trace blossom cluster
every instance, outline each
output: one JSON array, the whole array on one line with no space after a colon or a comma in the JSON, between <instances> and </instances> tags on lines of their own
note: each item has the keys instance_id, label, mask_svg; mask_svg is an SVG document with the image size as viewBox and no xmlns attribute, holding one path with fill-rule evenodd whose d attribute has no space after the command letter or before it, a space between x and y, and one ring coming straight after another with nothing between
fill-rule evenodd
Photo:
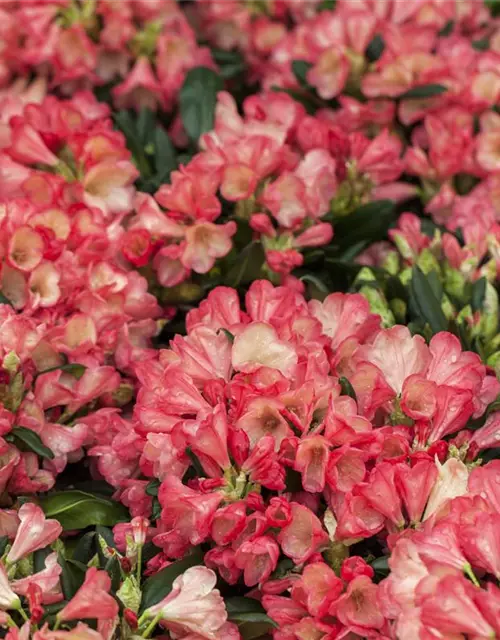
<instances>
[{"instance_id":1,"label":"blossom cluster","mask_svg":"<svg viewBox=\"0 0 500 640\"><path fill-rule=\"evenodd\" d=\"M500 447L500 181L500 10L492 0L7 0L0 4L0 632L8 640L335 640L472 640L500 638Z\"/></svg>"}]
</instances>

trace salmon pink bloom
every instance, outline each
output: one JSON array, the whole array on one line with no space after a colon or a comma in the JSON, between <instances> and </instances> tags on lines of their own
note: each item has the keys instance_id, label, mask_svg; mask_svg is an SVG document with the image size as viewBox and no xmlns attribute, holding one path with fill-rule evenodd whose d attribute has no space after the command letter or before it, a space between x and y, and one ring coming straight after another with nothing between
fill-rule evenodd
<instances>
[{"instance_id":1,"label":"salmon pink bloom","mask_svg":"<svg viewBox=\"0 0 500 640\"><path fill-rule=\"evenodd\" d=\"M46 519L42 509L33 503L25 503L20 508L18 514L20 520L20 524L11 548L6 558L8 563L12 564L29 554L50 544L58 538L62 531L62 527L56 520L50 519Z\"/></svg>"},{"instance_id":2,"label":"salmon pink bloom","mask_svg":"<svg viewBox=\"0 0 500 640\"><path fill-rule=\"evenodd\" d=\"M247 586L253 586L265 582L276 567L279 556L279 546L270 536L262 536L249 540L245 541L236 549L235 562L236 566L244 571L244 581Z\"/></svg>"},{"instance_id":3,"label":"salmon pink bloom","mask_svg":"<svg viewBox=\"0 0 500 640\"><path fill-rule=\"evenodd\" d=\"M276 330L267 323L261 322L251 324L236 336L232 350L232 365L238 371L251 372L261 366L271 367L280 370L284 375L288 375L295 369L297 362L297 355L293 347L279 340Z\"/></svg>"},{"instance_id":4,"label":"salmon pink bloom","mask_svg":"<svg viewBox=\"0 0 500 640\"><path fill-rule=\"evenodd\" d=\"M346 593L339 598L335 606L336 615L343 624L348 625L354 625L358 627L365 628L380 629L384 623L384 617L380 611L378 606L377 595L377 585L374 584L369 577L364 575L354 578L348 585Z\"/></svg>"},{"instance_id":5,"label":"salmon pink bloom","mask_svg":"<svg viewBox=\"0 0 500 640\"><path fill-rule=\"evenodd\" d=\"M188 569L174 580L170 594L157 604L146 609L145 613L148 618L158 618L167 629L177 634L191 633L198 637L208 640L216 640L220 639L219 632L226 622L227 614L224 603L219 591L215 589L216 581L216 574L206 567L196 566Z\"/></svg>"},{"instance_id":6,"label":"salmon pink bloom","mask_svg":"<svg viewBox=\"0 0 500 640\"><path fill-rule=\"evenodd\" d=\"M79 619L84 618L90 618L99 620L113 618L118 614L118 605L116 601L109 593L111 586L111 579L105 571L98 570L95 566L87 570L84 582L73 597L63 609L57 614L57 618L62 621Z\"/></svg>"},{"instance_id":7,"label":"salmon pink bloom","mask_svg":"<svg viewBox=\"0 0 500 640\"><path fill-rule=\"evenodd\" d=\"M328 543L328 535L323 529L319 520L311 510L297 503L291 503L291 522L282 529L278 535L278 539L284 554L291 558L297 564L301 564Z\"/></svg>"},{"instance_id":8,"label":"salmon pink bloom","mask_svg":"<svg viewBox=\"0 0 500 640\"><path fill-rule=\"evenodd\" d=\"M4 611L11 609L17 609L21 606L20 599L12 589L9 583L9 579L3 564L0 563L0 609Z\"/></svg>"}]
</instances>

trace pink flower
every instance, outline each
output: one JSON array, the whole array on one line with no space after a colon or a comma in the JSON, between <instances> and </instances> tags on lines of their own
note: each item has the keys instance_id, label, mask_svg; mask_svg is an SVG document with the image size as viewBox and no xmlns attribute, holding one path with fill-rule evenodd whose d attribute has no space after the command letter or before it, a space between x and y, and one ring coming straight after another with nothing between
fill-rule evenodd
<instances>
[{"instance_id":1,"label":"pink flower","mask_svg":"<svg viewBox=\"0 0 500 640\"><path fill-rule=\"evenodd\" d=\"M282 529L278 535L278 542L280 543L283 553L289 557L297 564L303 563L317 551L327 544L328 540L328 535L323 529L319 520L311 510L297 503L291 503L291 512L292 518L291 522Z\"/></svg>"},{"instance_id":2,"label":"pink flower","mask_svg":"<svg viewBox=\"0 0 500 640\"><path fill-rule=\"evenodd\" d=\"M232 221L222 225L216 225L210 222L200 222L188 228L185 233L186 245L181 257L181 261L185 268L192 269L197 273L205 274L213 267L215 260L228 254L232 247L231 238L236 231L236 223Z\"/></svg>"},{"instance_id":3,"label":"pink flower","mask_svg":"<svg viewBox=\"0 0 500 640\"><path fill-rule=\"evenodd\" d=\"M385 379L396 393L401 393L405 379L411 375L425 372L431 358L428 348L422 337L417 335L412 337L409 331L406 327L398 325L378 333L372 344L360 347L356 354L356 360L361 361L367 361L375 365L383 372Z\"/></svg>"},{"instance_id":4,"label":"pink flower","mask_svg":"<svg viewBox=\"0 0 500 640\"><path fill-rule=\"evenodd\" d=\"M58 538L62 531L62 527L56 520L50 519L46 519L42 509L33 503L25 503L20 508L18 514L20 520L20 524L15 538L11 548L7 556L7 563L13 564L25 556L52 543Z\"/></svg>"},{"instance_id":5,"label":"pink flower","mask_svg":"<svg viewBox=\"0 0 500 640\"><path fill-rule=\"evenodd\" d=\"M449 575L443 578L435 585L433 593L423 596L420 603L422 620L426 626L437 629L440 633L457 634L462 633L494 638L495 632L481 614L474 602L475 592L475 587L463 577Z\"/></svg>"},{"instance_id":6,"label":"pink flower","mask_svg":"<svg viewBox=\"0 0 500 640\"><path fill-rule=\"evenodd\" d=\"M452 498L466 494L468 478L468 471L464 463L454 458L450 458L442 465L436 461L438 472L438 478L430 494L423 518L425 520L434 514L438 514L440 509Z\"/></svg>"},{"instance_id":7,"label":"pink flower","mask_svg":"<svg viewBox=\"0 0 500 640\"><path fill-rule=\"evenodd\" d=\"M166 628L176 633L192 633L208 640L219 640L218 633L227 621L227 615L224 602L218 590L214 588L216 583L216 574L211 570L202 566L196 566L188 569L174 580L170 594L157 604L144 611L148 618L158 618Z\"/></svg>"},{"instance_id":8,"label":"pink flower","mask_svg":"<svg viewBox=\"0 0 500 640\"><path fill-rule=\"evenodd\" d=\"M12 589L9 583L9 579L5 570L4 566L0 562L0 609L4 610L15 609L19 608L21 605L19 598L16 594Z\"/></svg>"},{"instance_id":9,"label":"pink flower","mask_svg":"<svg viewBox=\"0 0 500 640\"><path fill-rule=\"evenodd\" d=\"M261 366L271 367L280 371L285 375L289 375L294 369L297 363L297 355L292 346L279 340L277 333L273 327L263 322L255 322L236 336L232 350L232 365L238 371L251 372Z\"/></svg>"},{"instance_id":10,"label":"pink flower","mask_svg":"<svg viewBox=\"0 0 500 640\"><path fill-rule=\"evenodd\" d=\"M235 563L237 567L244 570L244 581L247 586L253 586L265 582L276 567L279 556L279 546L270 536L262 536L244 542L236 551L235 559Z\"/></svg>"},{"instance_id":11,"label":"pink flower","mask_svg":"<svg viewBox=\"0 0 500 640\"><path fill-rule=\"evenodd\" d=\"M116 601L109 593L111 586L111 579L105 571L101 571L94 567L87 570L84 582L73 597L65 607L57 614L57 618L62 621L79 619L84 618L90 618L99 620L113 618L118 614L118 605Z\"/></svg>"},{"instance_id":12,"label":"pink flower","mask_svg":"<svg viewBox=\"0 0 500 640\"><path fill-rule=\"evenodd\" d=\"M338 600L335 607L336 614L340 621L346 625L355 625L364 628L380 629L384 623L384 617L379 609L377 599L377 585L373 584L369 577L363 575L355 578L348 585L346 593L341 596Z\"/></svg>"},{"instance_id":13,"label":"pink flower","mask_svg":"<svg viewBox=\"0 0 500 640\"><path fill-rule=\"evenodd\" d=\"M29 588L33 584L42 590L42 604L52 604L63 599L63 595L60 586L60 576L62 569L58 563L57 554L52 552L45 560L45 569L25 578L19 579L12 582L12 588L18 594L26 596Z\"/></svg>"}]
</instances>

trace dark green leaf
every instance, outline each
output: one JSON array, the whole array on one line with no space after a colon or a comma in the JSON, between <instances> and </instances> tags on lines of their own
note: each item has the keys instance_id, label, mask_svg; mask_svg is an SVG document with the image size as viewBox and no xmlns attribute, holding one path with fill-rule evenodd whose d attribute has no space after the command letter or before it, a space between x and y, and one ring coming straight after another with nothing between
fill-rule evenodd
<instances>
[{"instance_id":1,"label":"dark green leaf","mask_svg":"<svg viewBox=\"0 0 500 640\"><path fill-rule=\"evenodd\" d=\"M372 567L377 573L388 574L390 571L388 563L388 556L383 556L378 558L377 558L370 563Z\"/></svg>"},{"instance_id":2,"label":"dark green leaf","mask_svg":"<svg viewBox=\"0 0 500 640\"><path fill-rule=\"evenodd\" d=\"M213 49L212 54L219 68L219 72L222 78L227 79L234 78L246 70L246 63L244 57L239 51L225 51L221 49Z\"/></svg>"},{"instance_id":3,"label":"dark green leaf","mask_svg":"<svg viewBox=\"0 0 500 640\"><path fill-rule=\"evenodd\" d=\"M108 559L104 568L104 569L111 579L111 587L114 593L120 588L121 576L120 565L118 557L115 555Z\"/></svg>"},{"instance_id":4,"label":"dark green leaf","mask_svg":"<svg viewBox=\"0 0 500 640\"><path fill-rule=\"evenodd\" d=\"M471 44L474 49L480 51L486 51L488 50L490 45L489 40L488 38L481 38L483 39L473 40Z\"/></svg>"},{"instance_id":5,"label":"dark green leaf","mask_svg":"<svg viewBox=\"0 0 500 640\"><path fill-rule=\"evenodd\" d=\"M114 113L113 117L116 125L122 132L126 138L127 146L134 156L142 154L143 150L140 138L133 119L129 112L125 110Z\"/></svg>"},{"instance_id":6,"label":"dark green leaf","mask_svg":"<svg viewBox=\"0 0 500 640\"><path fill-rule=\"evenodd\" d=\"M5 552L6 548L9 543L9 537L7 536L0 536L0 558Z\"/></svg>"},{"instance_id":7,"label":"dark green leaf","mask_svg":"<svg viewBox=\"0 0 500 640\"><path fill-rule=\"evenodd\" d=\"M483 308L486 292L487 281L485 277L482 277L475 282L472 287L471 303L473 311L481 311Z\"/></svg>"},{"instance_id":8,"label":"dark green leaf","mask_svg":"<svg viewBox=\"0 0 500 640\"><path fill-rule=\"evenodd\" d=\"M149 482L146 487L145 491L147 495L155 497L158 495L159 485L160 487L160 482L158 479L154 479Z\"/></svg>"},{"instance_id":9,"label":"dark green leaf","mask_svg":"<svg viewBox=\"0 0 500 640\"><path fill-rule=\"evenodd\" d=\"M108 498L84 492L74 490L54 493L41 499L40 503L47 517L55 518L59 521L65 530L76 530L97 525L113 526L119 522L126 522L129 517L128 511L123 505Z\"/></svg>"},{"instance_id":10,"label":"dark green leaf","mask_svg":"<svg viewBox=\"0 0 500 640\"><path fill-rule=\"evenodd\" d=\"M34 566L34 573L37 573L41 571L45 568L45 560L53 551L50 546L38 550L34 552L33 556Z\"/></svg>"},{"instance_id":11,"label":"dark green leaf","mask_svg":"<svg viewBox=\"0 0 500 640\"><path fill-rule=\"evenodd\" d=\"M447 87L443 85L439 84L428 84L414 87L404 93L399 97L402 99L419 99L428 98L440 95L447 91Z\"/></svg>"},{"instance_id":12,"label":"dark green leaf","mask_svg":"<svg viewBox=\"0 0 500 640\"><path fill-rule=\"evenodd\" d=\"M307 81L307 73L313 65L305 60L293 60L292 63L292 70L299 84L304 87L309 87L309 83Z\"/></svg>"},{"instance_id":13,"label":"dark green leaf","mask_svg":"<svg viewBox=\"0 0 500 640\"><path fill-rule=\"evenodd\" d=\"M385 238L387 230L396 217L395 206L391 200L378 200L362 206L351 214L335 222L335 235L332 243L343 250L353 246L362 241L367 240L374 242Z\"/></svg>"},{"instance_id":14,"label":"dark green leaf","mask_svg":"<svg viewBox=\"0 0 500 640\"><path fill-rule=\"evenodd\" d=\"M433 333L447 330L447 320L441 308L441 303L436 297L432 287L427 278L419 267L414 267L410 287L410 292L411 300L418 315L423 321L428 323Z\"/></svg>"},{"instance_id":15,"label":"dark green leaf","mask_svg":"<svg viewBox=\"0 0 500 640\"><path fill-rule=\"evenodd\" d=\"M439 32L438 36L445 37L451 35L452 32L454 27L454 22L453 20L449 20L445 25Z\"/></svg>"},{"instance_id":16,"label":"dark green leaf","mask_svg":"<svg viewBox=\"0 0 500 640\"><path fill-rule=\"evenodd\" d=\"M95 555L96 549L95 542L96 544L96 536L95 532L91 531L83 535L78 542L74 550L72 555L72 559L86 565L91 559Z\"/></svg>"},{"instance_id":17,"label":"dark green leaf","mask_svg":"<svg viewBox=\"0 0 500 640\"><path fill-rule=\"evenodd\" d=\"M485 0L485 2L484 2L486 6L490 11L493 17L496 17L500 15L500 0Z\"/></svg>"},{"instance_id":18,"label":"dark green leaf","mask_svg":"<svg viewBox=\"0 0 500 640\"><path fill-rule=\"evenodd\" d=\"M13 428L9 435L9 439L12 437L21 442L31 451L44 458L53 459L55 454L47 447L43 443L39 435L30 429L21 426Z\"/></svg>"},{"instance_id":19,"label":"dark green leaf","mask_svg":"<svg viewBox=\"0 0 500 640\"><path fill-rule=\"evenodd\" d=\"M339 382L341 386L341 395L346 395L357 401L357 397L355 391L350 382L347 378L343 376L339 378Z\"/></svg>"},{"instance_id":20,"label":"dark green leaf","mask_svg":"<svg viewBox=\"0 0 500 640\"><path fill-rule=\"evenodd\" d=\"M224 284L231 287L236 288L240 285L246 284L251 281L257 279L265 259L264 251L260 243L256 242L252 242L238 255L235 264L226 274Z\"/></svg>"},{"instance_id":21,"label":"dark green leaf","mask_svg":"<svg viewBox=\"0 0 500 640\"><path fill-rule=\"evenodd\" d=\"M317 10L319 12L327 10L333 11L335 8L336 4L336 0L322 0L319 5Z\"/></svg>"},{"instance_id":22,"label":"dark green leaf","mask_svg":"<svg viewBox=\"0 0 500 640\"><path fill-rule=\"evenodd\" d=\"M381 56L385 48L385 43L383 38L380 34L376 34L369 44L365 52L366 57L370 62L374 62L378 60Z\"/></svg>"},{"instance_id":23,"label":"dark green leaf","mask_svg":"<svg viewBox=\"0 0 500 640\"><path fill-rule=\"evenodd\" d=\"M250 598L240 597L231 597L226 602L226 606L229 620L239 625L240 633L244 639L258 638L271 631L271 629L277 626L275 622L268 616L261 604L257 601Z\"/></svg>"},{"instance_id":24,"label":"dark green leaf","mask_svg":"<svg viewBox=\"0 0 500 640\"><path fill-rule=\"evenodd\" d=\"M146 580L143 586L142 593L141 612L157 603L169 594L172 588L173 581L190 567L202 564L203 560L203 552L197 547L192 554L171 564Z\"/></svg>"},{"instance_id":25,"label":"dark green leaf","mask_svg":"<svg viewBox=\"0 0 500 640\"><path fill-rule=\"evenodd\" d=\"M315 287L320 291L324 293L328 293L329 291L327 286L318 278L312 274L305 274L299 278L302 282L306 282L311 284Z\"/></svg>"},{"instance_id":26,"label":"dark green leaf","mask_svg":"<svg viewBox=\"0 0 500 640\"><path fill-rule=\"evenodd\" d=\"M87 368L86 366L78 363L68 363L63 365L54 367L41 371L38 375L42 375L53 371L60 370L73 376L78 379L82 377L85 372Z\"/></svg>"},{"instance_id":27,"label":"dark green leaf","mask_svg":"<svg viewBox=\"0 0 500 640\"><path fill-rule=\"evenodd\" d=\"M106 526L100 525L96 525L95 530L96 534L103 538L108 546L112 548L116 548L113 531Z\"/></svg>"},{"instance_id":28,"label":"dark green leaf","mask_svg":"<svg viewBox=\"0 0 500 640\"><path fill-rule=\"evenodd\" d=\"M169 181L171 172L177 168L177 161L174 147L168 135L164 129L160 126L156 128L155 137L155 161L156 175L155 179L158 187L164 182Z\"/></svg>"},{"instance_id":29,"label":"dark green leaf","mask_svg":"<svg viewBox=\"0 0 500 640\"><path fill-rule=\"evenodd\" d=\"M85 576L85 569L82 569L80 563L71 560L65 559L63 555L59 552L58 557L58 562L62 569L62 572L60 578L62 591L66 600L71 600L83 583Z\"/></svg>"},{"instance_id":30,"label":"dark green leaf","mask_svg":"<svg viewBox=\"0 0 500 640\"><path fill-rule=\"evenodd\" d=\"M6 304L12 307L13 307L13 305L11 301L1 292L0 293L0 304Z\"/></svg>"},{"instance_id":31,"label":"dark green leaf","mask_svg":"<svg viewBox=\"0 0 500 640\"><path fill-rule=\"evenodd\" d=\"M197 67L189 71L179 94L180 112L185 131L190 139L197 143L202 134L213 129L214 122L217 93L223 89L223 81L213 70L203 67Z\"/></svg>"},{"instance_id":32,"label":"dark green leaf","mask_svg":"<svg viewBox=\"0 0 500 640\"><path fill-rule=\"evenodd\" d=\"M154 113L149 108L142 108L137 118L136 127L138 137L144 147L152 142L156 124L156 118Z\"/></svg>"}]
</instances>

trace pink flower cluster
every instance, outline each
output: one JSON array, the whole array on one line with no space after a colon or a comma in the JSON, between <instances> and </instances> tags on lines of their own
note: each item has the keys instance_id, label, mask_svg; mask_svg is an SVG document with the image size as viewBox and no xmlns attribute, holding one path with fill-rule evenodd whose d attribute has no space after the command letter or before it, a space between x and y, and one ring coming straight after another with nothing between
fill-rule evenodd
<instances>
[{"instance_id":1,"label":"pink flower cluster","mask_svg":"<svg viewBox=\"0 0 500 640\"><path fill-rule=\"evenodd\" d=\"M32 72L67 95L82 89L90 89L114 82L113 98L117 108L145 106L170 110L175 104L187 70L197 66L215 67L208 48L198 46L194 32L175 0L91 0L87 3L70 0L51 0L44 2L17 0L9 1L1 5L0 87L6 87L14 77L28 75Z\"/></svg>"},{"instance_id":2,"label":"pink flower cluster","mask_svg":"<svg viewBox=\"0 0 500 640\"><path fill-rule=\"evenodd\" d=\"M401 325L384 330L362 295L332 294L323 301L307 301L292 289L258 281L250 286L243 310L233 289L217 288L187 317L187 337L176 336L169 350L160 350L157 359L135 367L140 383L132 425L135 433L133 462L131 440L124 439L123 420L113 439L101 428L103 443L89 454L100 456L99 472L118 489L135 516L151 517L151 498L146 479L159 481L158 498L162 510L150 535L162 553L150 562L151 570L183 556L194 546L205 545L204 562L231 585L243 580L279 626L273 637L286 640L313 633L387 638L396 614L385 613L379 599L390 597L373 581L374 570L349 550L361 541L371 539L380 550L397 548L415 532L415 541L440 522L441 515L449 510L450 499L466 493L468 484L494 473L496 462L468 474L479 462L479 451L496 446L499 414L492 413L482 428L474 432L465 429L470 420L481 416L500 391L500 385L475 353L463 352L456 337L447 333L436 334L428 345ZM86 419L97 434L104 409ZM116 466L129 466L129 475L117 484ZM398 578L391 575L394 593L399 594ZM485 568L470 557L471 568ZM494 563L495 551L483 552ZM137 467L145 480L137 479Z\"/></svg>"},{"instance_id":3,"label":"pink flower cluster","mask_svg":"<svg viewBox=\"0 0 500 640\"><path fill-rule=\"evenodd\" d=\"M309 116L301 105L285 94L271 92L251 96L244 101L242 117L238 112L235 101L229 93L221 92L218 97L214 130L201 137L202 150L184 167L173 173L170 185L162 185L154 197L167 211L165 216L151 197L137 199L136 214L128 221L125 255L134 265L141 266L152 260L160 284L168 288L182 282L192 273L204 274L211 270L217 258L225 257L232 249L231 238L237 230L237 222L247 223L264 248L268 276L278 280L303 264L302 249L328 244L333 236L332 224L322 220L332 206L344 214L373 198L392 197L400 200L414 192L414 187L397 181L403 169L400 141L385 130L371 140L361 132L347 134L326 118ZM214 224L224 219L223 202L235 203L233 218L222 224Z\"/></svg>"}]
</instances>

